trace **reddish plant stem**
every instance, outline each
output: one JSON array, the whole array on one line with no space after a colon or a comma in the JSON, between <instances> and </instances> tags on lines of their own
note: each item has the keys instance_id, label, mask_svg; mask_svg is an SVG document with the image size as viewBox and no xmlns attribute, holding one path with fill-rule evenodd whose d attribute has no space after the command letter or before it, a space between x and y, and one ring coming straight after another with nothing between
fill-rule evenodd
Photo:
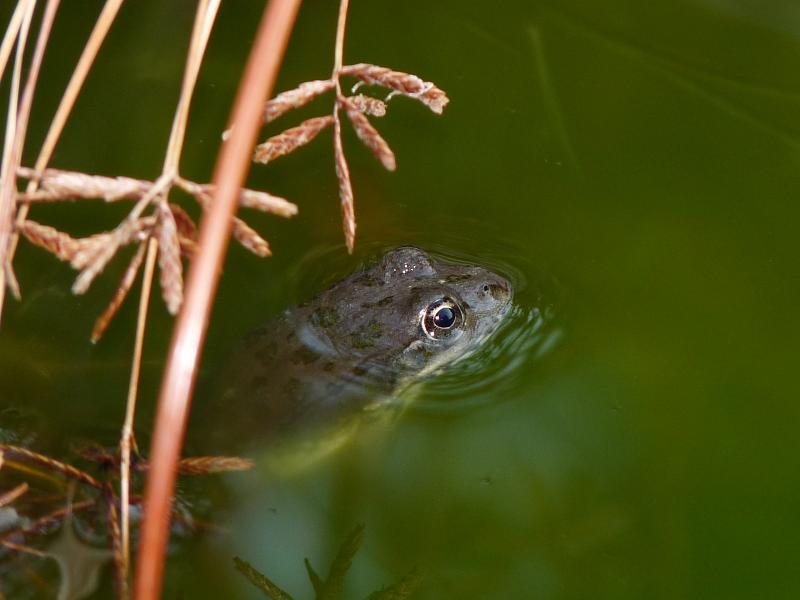
<instances>
[{"instance_id":1,"label":"reddish plant stem","mask_svg":"<svg viewBox=\"0 0 800 600\"><path fill-rule=\"evenodd\" d=\"M265 10L254 45L249 57L229 123L231 135L223 146L215 168L213 201L201 220L197 253L190 266L185 300L177 321L160 393L154 433L150 453L152 463L145 490L144 507L145 517L138 549L134 591L135 600L155 600L160 594L176 473L202 344L206 333L212 301L215 294L240 190L247 172L261 121L263 107L271 91L301 0L270 0Z\"/></svg>"}]
</instances>

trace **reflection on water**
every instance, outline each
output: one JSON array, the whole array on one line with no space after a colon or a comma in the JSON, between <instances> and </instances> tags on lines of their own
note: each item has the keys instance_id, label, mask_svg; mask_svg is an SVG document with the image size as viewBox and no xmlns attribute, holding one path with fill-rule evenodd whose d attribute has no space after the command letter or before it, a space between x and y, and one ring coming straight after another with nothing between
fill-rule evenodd
<instances>
[{"instance_id":1,"label":"reflection on water","mask_svg":"<svg viewBox=\"0 0 800 600\"><path fill-rule=\"evenodd\" d=\"M45 551L45 555L55 560L59 570L59 586L57 596L58 600L80 600L88 597L96 591L99 583L101 572L112 560L113 552L107 549L90 546L78 538L74 530L73 520L70 516L64 521L58 534L49 544Z\"/></svg>"},{"instance_id":2,"label":"reflection on water","mask_svg":"<svg viewBox=\"0 0 800 600\"><path fill-rule=\"evenodd\" d=\"M543 308L514 306L491 344L482 347L468 357L444 369L427 383L423 398L413 404L411 410L416 412L437 411L460 411L509 398L517 386L524 385L524 374L533 364L555 348L564 333L557 326L557 315L552 305Z\"/></svg>"}]
</instances>

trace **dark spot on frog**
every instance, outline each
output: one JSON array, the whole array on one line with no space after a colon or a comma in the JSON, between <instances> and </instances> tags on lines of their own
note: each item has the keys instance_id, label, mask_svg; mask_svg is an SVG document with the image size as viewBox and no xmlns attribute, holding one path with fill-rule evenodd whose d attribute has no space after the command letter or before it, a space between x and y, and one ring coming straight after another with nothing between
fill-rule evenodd
<instances>
[{"instance_id":1,"label":"dark spot on frog","mask_svg":"<svg viewBox=\"0 0 800 600\"><path fill-rule=\"evenodd\" d=\"M317 325L323 328L323 329L335 326L340 322L340 317L338 311L335 307L328 307L324 306L315 310L312 314L312 322Z\"/></svg>"},{"instance_id":2,"label":"dark spot on frog","mask_svg":"<svg viewBox=\"0 0 800 600\"><path fill-rule=\"evenodd\" d=\"M354 283L363 287L375 287L382 286L386 283L384 281L373 276L369 274L365 274L355 279Z\"/></svg>"},{"instance_id":3,"label":"dark spot on frog","mask_svg":"<svg viewBox=\"0 0 800 600\"><path fill-rule=\"evenodd\" d=\"M473 275L469 274L451 274L445 278L445 283L456 283L466 281L472 279Z\"/></svg>"},{"instance_id":4,"label":"dark spot on frog","mask_svg":"<svg viewBox=\"0 0 800 600\"><path fill-rule=\"evenodd\" d=\"M369 322L369 329L374 338L377 338L381 336L383 332L381 325L377 321L373 320Z\"/></svg>"},{"instance_id":5,"label":"dark spot on frog","mask_svg":"<svg viewBox=\"0 0 800 600\"><path fill-rule=\"evenodd\" d=\"M366 348L375 346L375 341L383 335L383 330L379 322L372 319L367 325L366 329L361 330L350 334L351 342L351 346L356 349Z\"/></svg>"},{"instance_id":6,"label":"dark spot on frog","mask_svg":"<svg viewBox=\"0 0 800 600\"><path fill-rule=\"evenodd\" d=\"M314 363L319 359L320 355L316 352L307 346L301 346L292 353L292 360L297 363L307 365Z\"/></svg>"},{"instance_id":7,"label":"dark spot on frog","mask_svg":"<svg viewBox=\"0 0 800 600\"><path fill-rule=\"evenodd\" d=\"M394 297L393 295L389 295L375 302L366 302L361 304L362 308L368 308L366 309L379 307L381 308L391 305Z\"/></svg>"},{"instance_id":8,"label":"dark spot on frog","mask_svg":"<svg viewBox=\"0 0 800 600\"><path fill-rule=\"evenodd\" d=\"M344 384L340 381L332 381L326 382L325 387L325 391L326 395L330 397L336 395L344 388Z\"/></svg>"},{"instance_id":9,"label":"dark spot on frog","mask_svg":"<svg viewBox=\"0 0 800 600\"><path fill-rule=\"evenodd\" d=\"M263 339L267 338L269 333L269 329L265 326L260 326L246 334L243 341L246 346L256 345L263 341Z\"/></svg>"},{"instance_id":10,"label":"dark spot on frog","mask_svg":"<svg viewBox=\"0 0 800 600\"><path fill-rule=\"evenodd\" d=\"M271 361L276 355L277 351L277 344L273 341L269 341L264 343L261 347L254 351L253 356L261 362Z\"/></svg>"},{"instance_id":11,"label":"dark spot on frog","mask_svg":"<svg viewBox=\"0 0 800 600\"><path fill-rule=\"evenodd\" d=\"M428 362L432 358L433 354L430 349L428 349L424 343L417 341L409 345L403 352L403 362L406 366L421 370Z\"/></svg>"},{"instance_id":12,"label":"dark spot on frog","mask_svg":"<svg viewBox=\"0 0 800 600\"><path fill-rule=\"evenodd\" d=\"M283 392L290 395L292 397L296 397L297 393L301 388L301 383L297 378L292 377L287 380L283 387Z\"/></svg>"},{"instance_id":13,"label":"dark spot on frog","mask_svg":"<svg viewBox=\"0 0 800 600\"><path fill-rule=\"evenodd\" d=\"M355 349L360 349L372 347L375 345L373 341L366 337L360 332L350 334L351 343L351 347Z\"/></svg>"},{"instance_id":14,"label":"dark spot on frog","mask_svg":"<svg viewBox=\"0 0 800 600\"><path fill-rule=\"evenodd\" d=\"M269 378L262 375L253 377L251 381L251 385L253 390L259 390L264 387L266 387L269 383Z\"/></svg>"}]
</instances>

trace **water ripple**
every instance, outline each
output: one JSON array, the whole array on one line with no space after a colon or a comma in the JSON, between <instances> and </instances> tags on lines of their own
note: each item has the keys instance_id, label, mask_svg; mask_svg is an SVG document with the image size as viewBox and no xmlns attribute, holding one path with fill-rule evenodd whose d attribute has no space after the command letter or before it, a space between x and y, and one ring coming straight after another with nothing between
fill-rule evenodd
<instances>
[{"instance_id":1,"label":"water ripple","mask_svg":"<svg viewBox=\"0 0 800 600\"><path fill-rule=\"evenodd\" d=\"M456 413L499 402L513 395L514 391L529 382L532 367L555 346L563 335L558 307L561 289L557 281L526 257L526 253L508 243L493 242L491 247L476 255L452 249L468 244L453 244L446 247L440 242L421 244L431 256L457 263L480 265L506 277L512 284L515 292L514 305L497 332L479 349L436 374L425 382L424 388L408 409L416 413ZM295 302L308 299L309 290L322 291L353 271L353 258L348 256L341 245L318 246L307 253L289 272L289 288ZM398 244L362 244L356 256L361 268L368 266L387 250Z\"/></svg>"}]
</instances>

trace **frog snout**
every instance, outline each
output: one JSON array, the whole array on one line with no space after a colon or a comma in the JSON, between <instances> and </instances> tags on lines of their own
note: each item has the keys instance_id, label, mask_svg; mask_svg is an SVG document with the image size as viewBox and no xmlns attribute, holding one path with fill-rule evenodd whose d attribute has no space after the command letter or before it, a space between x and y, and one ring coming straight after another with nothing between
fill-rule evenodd
<instances>
[{"instance_id":1,"label":"frog snout","mask_svg":"<svg viewBox=\"0 0 800 600\"><path fill-rule=\"evenodd\" d=\"M490 285L492 292L496 294L499 293L507 295L509 292L509 285L505 282L495 283Z\"/></svg>"},{"instance_id":2,"label":"frog snout","mask_svg":"<svg viewBox=\"0 0 800 600\"><path fill-rule=\"evenodd\" d=\"M499 280L498 281L488 282L483 286L483 292L489 294L496 299L501 300L509 298L511 294L510 286L507 281Z\"/></svg>"}]
</instances>

